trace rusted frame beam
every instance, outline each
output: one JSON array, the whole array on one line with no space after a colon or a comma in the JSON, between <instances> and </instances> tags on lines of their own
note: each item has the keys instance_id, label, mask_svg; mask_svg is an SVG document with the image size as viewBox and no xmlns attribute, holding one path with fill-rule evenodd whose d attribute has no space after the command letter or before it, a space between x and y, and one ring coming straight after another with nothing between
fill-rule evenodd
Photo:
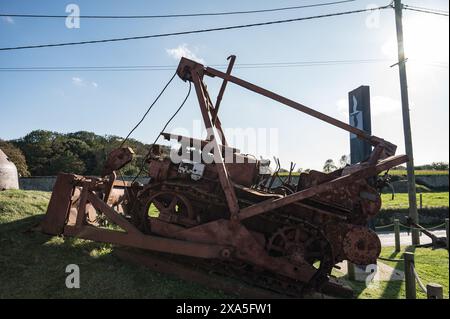
<instances>
[{"instance_id":1,"label":"rusted frame beam","mask_svg":"<svg viewBox=\"0 0 450 319\"><path fill-rule=\"evenodd\" d=\"M105 191L104 202L107 203L108 203L108 200L114 186L117 176L116 172L111 172L113 173L109 174L109 179L107 185L106 183Z\"/></svg>"},{"instance_id":2,"label":"rusted frame beam","mask_svg":"<svg viewBox=\"0 0 450 319\"><path fill-rule=\"evenodd\" d=\"M212 116L212 121L213 125L215 125L218 114L219 109L223 96L225 90L228 82L227 79L223 79L223 81L219 91L214 109L214 113ZM227 68L226 74L231 76L232 69L234 65L236 57L235 55L232 55L227 58L230 62Z\"/></svg>"},{"instance_id":3,"label":"rusted frame beam","mask_svg":"<svg viewBox=\"0 0 450 319\"><path fill-rule=\"evenodd\" d=\"M141 232L133 225L126 220L120 215L111 207L103 201L90 191L88 191L87 198L92 205L98 210L102 212L109 220L119 226L129 234L140 234Z\"/></svg>"},{"instance_id":4,"label":"rusted frame beam","mask_svg":"<svg viewBox=\"0 0 450 319\"><path fill-rule=\"evenodd\" d=\"M207 133L212 135L207 137L211 142L214 149L214 160L219 178L220 183L224 192L230 212L230 216L233 221L238 221L239 207L237 197L235 193L234 188L229 178L229 175L226 167L224 163L220 147L215 136L214 127L209 116L208 109L208 104L201 76L197 72L195 69L191 69L191 78L195 88L198 100L206 129L210 132Z\"/></svg>"},{"instance_id":5,"label":"rusted frame beam","mask_svg":"<svg viewBox=\"0 0 450 319\"><path fill-rule=\"evenodd\" d=\"M240 221L254 216L263 213L291 204L311 197L343 186L361 179L365 179L371 176L374 176L383 171L406 162L407 160L406 154L389 158L381 162L377 165L364 168L350 174L339 177L332 180L309 188L281 198L271 199L264 201L242 209L239 215Z\"/></svg>"},{"instance_id":6,"label":"rusted frame beam","mask_svg":"<svg viewBox=\"0 0 450 319\"><path fill-rule=\"evenodd\" d=\"M206 86L201 80L201 84L207 105L207 109L211 117L211 118L215 115L217 114L213 105ZM223 145L227 146L228 145L222 126L222 125L220 120L217 115L215 123L211 122L213 127L217 128L218 131L220 135L220 139Z\"/></svg>"},{"instance_id":7,"label":"rusted frame beam","mask_svg":"<svg viewBox=\"0 0 450 319\"><path fill-rule=\"evenodd\" d=\"M75 225L77 228L81 227L87 223L85 223L86 213L86 207L88 199L88 193L89 191L87 187L83 187L80 194L79 201L78 209L77 210L76 221Z\"/></svg>"},{"instance_id":8,"label":"rusted frame beam","mask_svg":"<svg viewBox=\"0 0 450 319\"><path fill-rule=\"evenodd\" d=\"M214 77L216 76L259 94L279 102L323 121L352 133L356 135L360 138L366 140L374 146L381 144L395 149L395 145L392 144L378 137L367 134L366 132L334 118L310 108L273 92L236 77L232 76L210 67L206 67L204 74Z\"/></svg>"},{"instance_id":9,"label":"rusted frame beam","mask_svg":"<svg viewBox=\"0 0 450 319\"><path fill-rule=\"evenodd\" d=\"M233 253L234 248L227 245L219 245L184 241L143 234L132 224L95 194L93 189L97 189L97 185L94 181L82 178L76 175L60 173L55 184L55 190L52 194L48 210L41 225L42 231L47 234L72 236L90 240L115 244L162 252L202 258L227 258L222 254L225 250L228 254ZM107 217L107 219L121 227L124 231L113 230L96 227L87 224L85 219L86 215L86 204L89 203ZM74 218L74 222L69 223L68 218L70 207L74 200L73 195L76 187L81 187L81 191L79 199L77 214Z\"/></svg>"},{"instance_id":10,"label":"rusted frame beam","mask_svg":"<svg viewBox=\"0 0 450 319\"><path fill-rule=\"evenodd\" d=\"M81 190L80 199L75 225L65 225L64 230L65 235L77 237L96 241L122 245L161 252L172 253L188 256L207 258L221 258L223 249L231 250L232 248L226 246L198 243L192 243L179 240L165 238L148 235L142 233L138 229L102 200L86 186ZM115 230L105 229L88 225L84 223L87 202L90 202L96 209L104 214L108 220L122 228L125 232Z\"/></svg>"},{"instance_id":11,"label":"rusted frame beam","mask_svg":"<svg viewBox=\"0 0 450 319\"><path fill-rule=\"evenodd\" d=\"M161 252L201 258L223 258L222 253L223 249L228 249L228 251L233 248L225 246L189 242L141 234L143 233L135 233L131 234L123 232L95 227L87 225L78 228L71 225L66 225L64 229L64 235L101 242L127 246L137 248Z\"/></svg>"}]
</instances>

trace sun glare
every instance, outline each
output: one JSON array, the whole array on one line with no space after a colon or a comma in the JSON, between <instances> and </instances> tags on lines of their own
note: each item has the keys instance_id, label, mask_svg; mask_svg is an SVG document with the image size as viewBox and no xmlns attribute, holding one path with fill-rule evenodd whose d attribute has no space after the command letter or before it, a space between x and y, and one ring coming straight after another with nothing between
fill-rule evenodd
<instances>
[{"instance_id":1,"label":"sun glare","mask_svg":"<svg viewBox=\"0 0 450 319\"><path fill-rule=\"evenodd\" d=\"M426 63L444 65L448 65L449 59L449 24L448 19L429 15L413 15L406 16L405 14L403 23L404 33L404 38L405 56L412 62ZM382 49L383 54L395 61L397 58L397 46L396 37L392 36L387 42L383 44Z\"/></svg>"}]
</instances>

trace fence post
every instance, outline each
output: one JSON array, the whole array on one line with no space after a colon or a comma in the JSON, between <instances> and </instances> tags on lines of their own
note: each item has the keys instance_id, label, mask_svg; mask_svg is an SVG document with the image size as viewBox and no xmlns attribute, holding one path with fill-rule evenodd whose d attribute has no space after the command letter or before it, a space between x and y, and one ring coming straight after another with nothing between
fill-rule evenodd
<instances>
[{"instance_id":1,"label":"fence post","mask_svg":"<svg viewBox=\"0 0 450 319\"><path fill-rule=\"evenodd\" d=\"M427 291L427 299L443 299L443 288L441 285L433 283L430 283L426 285Z\"/></svg>"},{"instance_id":2,"label":"fence post","mask_svg":"<svg viewBox=\"0 0 450 319\"><path fill-rule=\"evenodd\" d=\"M446 218L445 221L446 230L446 234L447 250L449 247L449 218Z\"/></svg>"},{"instance_id":3,"label":"fence post","mask_svg":"<svg viewBox=\"0 0 450 319\"><path fill-rule=\"evenodd\" d=\"M403 256L404 257L405 285L406 295L406 299L416 299L416 282L412 267L414 267L414 253L409 252L405 252Z\"/></svg>"},{"instance_id":4,"label":"fence post","mask_svg":"<svg viewBox=\"0 0 450 319\"><path fill-rule=\"evenodd\" d=\"M395 241L395 252L399 252L400 250L400 230L399 221L398 219L394 219L394 223Z\"/></svg>"},{"instance_id":5,"label":"fence post","mask_svg":"<svg viewBox=\"0 0 450 319\"><path fill-rule=\"evenodd\" d=\"M422 193L420 193L419 196L420 201L420 205L419 208L420 206L419 214L423 213L422 212L423 206L423 200ZM419 236L422 236L422 233L419 229Z\"/></svg>"},{"instance_id":6,"label":"fence post","mask_svg":"<svg viewBox=\"0 0 450 319\"><path fill-rule=\"evenodd\" d=\"M423 206L423 200L422 193L419 194L420 206L419 204L420 210L422 210Z\"/></svg>"},{"instance_id":7,"label":"fence post","mask_svg":"<svg viewBox=\"0 0 450 319\"><path fill-rule=\"evenodd\" d=\"M349 261L347 259L347 271L348 279L351 280L355 280L355 265Z\"/></svg>"}]
</instances>

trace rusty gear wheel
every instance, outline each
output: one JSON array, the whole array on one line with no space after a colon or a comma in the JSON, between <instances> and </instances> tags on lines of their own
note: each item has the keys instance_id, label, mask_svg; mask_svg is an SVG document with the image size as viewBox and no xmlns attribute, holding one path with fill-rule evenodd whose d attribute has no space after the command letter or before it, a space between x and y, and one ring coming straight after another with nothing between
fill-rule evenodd
<instances>
[{"instance_id":1,"label":"rusty gear wheel","mask_svg":"<svg viewBox=\"0 0 450 319\"><path fill-rule=\"evenodd\" d=\"M328 240L321 230L315 226L307 222L303 222L292 226L282 227L272 235L267 244L267 250L271 256L278 257L287 257L293 265L309 264L318 270L309 284L309 285L318 288L327 280L333 266L333 261L332 248Z\"/></svg>"},{"instance_id":2,"label":"rusty gear wheel","mask_svg":"<svg viewBox=\"0 0 450 319\"><path fill-rule=\"evenodd\" d=\"M375 264L379 255L381 251L381 244L379 239L376 233L365 227L361 226L356 226L349 230L346 234L343 241L343 250L346 257L349 261L355 264L362 265Z\"/></svg>"},{"instance_id":3,"label":"rusty gear wheel","mask_svg":"<svg viewBox=\"0 0 450 319\"><path fill-rule=\"evenodd\" d=\"M157 218L163 221L184 226L192 226L197 224L197 217L193 208L189 200L184 196L175 192L167 191L161 191L154 193L150 193L146 200L146 203L144 207L143 217L144 229L150 232L151 218Z\"/></svg>"}]
</instances>

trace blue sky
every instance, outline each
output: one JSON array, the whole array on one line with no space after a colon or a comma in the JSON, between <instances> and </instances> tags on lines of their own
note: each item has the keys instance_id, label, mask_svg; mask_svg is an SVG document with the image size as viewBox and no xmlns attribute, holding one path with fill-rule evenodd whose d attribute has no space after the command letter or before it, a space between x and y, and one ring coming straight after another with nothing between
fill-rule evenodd
<instances>
[{"instance_id":1,"label":"blue sky","mask_svg":"<svg viewBox=\"0 0 450 319\"><path fill-rule=\"evenodd\" d=\"M398 153L404 153L404 147L398 75L398 68L389 66L396 60L394 11L390 9L373 14L365 13L263 27L116 43L0 52L0 67L65 66L174 65L174 70L137 72L0 72L0 139L20 138L35 128L64 132L87 130L103 135L110 134L125 136L134 125L173 73L178 62L178 53L184 53L203 61L207 65L225 64L227 55L236 54L238 63L292 62L302 61L381 59L375 63L253 69L235 68L233 74L347 122L347 92L361 85L369 85L371 90L373 133L398 145ZM416 165L449 160L449 119L448 18L405 10L404 21L413 138ZM349 137L347 133L275 102L230 85L225 94L220 113L223 125L228 128L275 130L276 147L265 150L237 137L234 144L244 152L279 156L285 168L292 159L298 167L320 169L327 158L337 159L343 154L349 154ZM249 15L145 20L81 20L80 29L66 29L64 19L47 20L0 18L0 48L18 45L74 41L162 33L283 19L364 8L370 5L385 5L387 1L357 1L333 6ZM293 1L115 1L14 1L0 0L0 11L10 13L65 14L66 5L73 2L79 6L81 15L130 15L228 11L260 9L316 3L311 0ZM187 91L186 83L176 78L160 101L132 136L149 144L181 102ZM184 128L196 137L203 137L195 127L201 117L196 99L194 93L167 130ZM448 10L448 1L405 1L406 4ZM221 81L207 77L206 81L214 100Z\"/></svg>"}]
</instances>

